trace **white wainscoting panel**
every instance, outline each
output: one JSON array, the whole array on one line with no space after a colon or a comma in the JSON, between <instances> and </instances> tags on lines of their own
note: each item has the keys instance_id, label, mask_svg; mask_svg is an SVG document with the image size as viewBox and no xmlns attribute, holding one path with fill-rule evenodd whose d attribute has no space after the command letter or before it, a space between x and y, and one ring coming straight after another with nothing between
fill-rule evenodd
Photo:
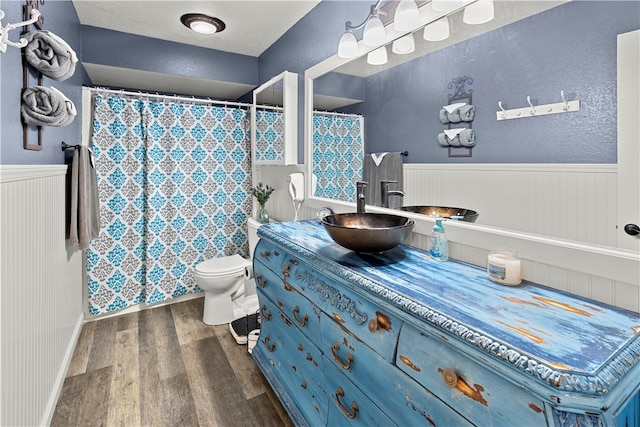
<instances>
[{"instance_id":1,"label":"white wainscoting panel","mask_svg":"<svg viewBox=\"0 0 640 427\"><path fill-rule=\"evenodd\" d=\"M479 212L478 224L588 243L616 247L616 165L518 164L405 164L404 172L405 205L442 205L472 209Z\"/></svg>"},{"instance_id":2,"label":"white wainscoting panel","mask_svg":"<svg viewBox=\"0 0 640 427\"><path fill-rule=\"evenodd\" d=\"M66 210L65 206L66 178L67 166L0 166L0 231L1 235L0 256L1 269L0 278L1 389L0 426L23 426L48 425L82 324L81 258L79 252L69 252L66 247Z\"/></svg>"}]
</instances>

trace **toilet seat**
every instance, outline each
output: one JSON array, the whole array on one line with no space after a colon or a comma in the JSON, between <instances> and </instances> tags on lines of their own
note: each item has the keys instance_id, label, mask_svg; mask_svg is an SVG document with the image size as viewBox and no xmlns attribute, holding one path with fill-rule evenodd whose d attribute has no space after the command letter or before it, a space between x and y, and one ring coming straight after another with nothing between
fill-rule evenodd
<instances>
[{"instance_id":1,"label":"toilet seat","mask_svg":"<svg viewBox=\"0 0 640 427\"><path fill-rule=\"evenodd\" d=\"M250 262L238 254L216 258L214 258L200 263L194 268L197 274L203 277L215 277L232 275L244 273L245 267L250 264Z\"/></svg>"}]
</instances>

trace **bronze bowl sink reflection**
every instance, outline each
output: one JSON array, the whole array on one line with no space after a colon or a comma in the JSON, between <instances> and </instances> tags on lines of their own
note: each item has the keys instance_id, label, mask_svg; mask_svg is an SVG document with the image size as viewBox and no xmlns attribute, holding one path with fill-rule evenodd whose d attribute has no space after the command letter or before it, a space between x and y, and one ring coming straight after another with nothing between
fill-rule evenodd
<instances>
[{"instance_id":1,"label":"bronze bowl sink reflection","mask_svg":"<svg viewBox=\"0 0 640 427\"><path fill-rule=\"evenodd\" d=\"M409 212L421 214L434 217L457 219L458 220L474 223L477 219L479 215L476 211L468 209L452 207L438 206L404 206L397 209Z\"/></svg>"},{"instance_id":2,"label":"bronze bowl sink reflection","mask_svg":"<svg viewBox=\"0 0 640 427\"><path fill-rule=\"evenodd\" d=\"M394 248L404 241L413 229L415 223L412 219L397 215L373 213L345 213L341 214L333 214L323 217L321 221L330 236L337 244L356 252L370 254L383 252Z\"/></svg>"}]
</instances>

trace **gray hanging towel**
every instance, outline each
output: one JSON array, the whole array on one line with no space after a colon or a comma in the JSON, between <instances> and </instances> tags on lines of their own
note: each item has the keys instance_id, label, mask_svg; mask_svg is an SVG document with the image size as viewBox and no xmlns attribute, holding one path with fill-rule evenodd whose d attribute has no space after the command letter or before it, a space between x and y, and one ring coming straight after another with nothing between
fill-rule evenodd
<instances>
[{"instance_id":1,"label":"gray hanging towel","mask_svg":"<svg viewBox=\"0 0 640 427\"><path fill-rule=\"evenodd\" d=\"M71 123L77 114L76 108L73 102L66 97L63 93L53 87L49 88L41 86L37 86L24 89L22 96L21 112L23 121L27 124L58 127L65 126Z\"/></svg>"},{"instance_id":2,"label":"gray hanging towel","mask_svg":"<svg viewBox=\"0 0 640 427\"><path fill-rule=\"evenodd\" d=\"M381 206L381 190L380 188L382 180L395 180L399 183L388 185L389 190L403 190L403 155L398 151L397 153L375 153L364 155L363 180L369 183L365 191L365 200L367 204ZM389 196L389 208L396 208L403 205L403 198L398 196Z\"/></svg>"},{"instance_id":3,"label":"gray hanging towel","mask_svg":"<svg viewBox=\"0 0 640 427\"><path fill-rule=\"evenodd\" d=\"M88 147L80 146L75 149L73 155L71 171L70 216L69 239L72 245L78 244L80 249L86 249L89 245L90 241L97 238L100 230L99 203L96 173L94 168L93 153Z\"/></svg>"},{"instance_id":4,"label":"gray hanging towel","mask_svg":"<svg viewBox=\"0 0 640 427\"><path fill-rule=\"evenodd\" d=\"M65 80L73 75L78 59L74 50L62 39L58 36L48 31L32 31L21 36L28 41L24 49L24 54L27 62L47 77L60 81Z\"/></svg>"}]
</instances>

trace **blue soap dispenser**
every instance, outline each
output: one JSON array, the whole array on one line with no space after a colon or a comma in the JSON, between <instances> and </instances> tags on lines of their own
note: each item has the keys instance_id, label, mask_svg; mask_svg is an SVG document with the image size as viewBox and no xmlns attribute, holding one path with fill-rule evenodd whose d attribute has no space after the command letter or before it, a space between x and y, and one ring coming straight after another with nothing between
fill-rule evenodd
<instances>
[{"instance_id":1,"label":"blue soap dispenser","mask_svg":"<svg viewBox=\"0 0 640 427\"><path fill-rule=\"evenodd\" d=\"M442 218L436 218L436 223L433 229L431 237L430 246L430 254L431 258L437 261L448 261L448 242L442 222Z\"/></svg>"}]
</instances>

